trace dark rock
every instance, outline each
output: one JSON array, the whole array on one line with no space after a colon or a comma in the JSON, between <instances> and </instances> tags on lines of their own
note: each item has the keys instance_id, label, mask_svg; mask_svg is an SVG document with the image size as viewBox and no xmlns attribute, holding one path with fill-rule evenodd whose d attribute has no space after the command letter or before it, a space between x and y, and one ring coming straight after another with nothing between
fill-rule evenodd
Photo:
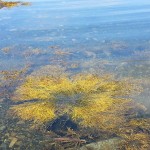
<instances>
[{"instance_id":1,"label":"dark rock","mask_svg":"<svg viewBox=\"0 0 150 150\"><path fill-rule=\"evenodd\" d=\"M47 127L47 131L52 131L61 136L64 136L66 131L67 131L68 128L75 130L79 129L78 128L77 124L70 119L67 115L62 115L64 116L61 116L53 121L54 122L50 123L52 124Z\"/></svg>"},{"instance_id":2,"label":"dark rock","mask_svg":"<svg viewBox=\"0 0 150 150\"><path fill-rule=\"evenodd\" d=\"M0 146L3 142L2 139L0 139Z\"/></svg>"}]
</instances>

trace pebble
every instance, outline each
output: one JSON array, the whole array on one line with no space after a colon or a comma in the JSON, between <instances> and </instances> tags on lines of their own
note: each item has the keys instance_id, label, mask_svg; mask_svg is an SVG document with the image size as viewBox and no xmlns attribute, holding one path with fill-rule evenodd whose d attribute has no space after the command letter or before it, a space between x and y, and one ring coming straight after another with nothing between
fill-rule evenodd
<instances>
[{"instance_id":1,"label":"pebble","mask_svg":"<svg viewBox=\"0 0 150 150\"><path fill-rule=\"evenodd\" d=\"M0 132L2 132L7 128L5 126L0 126Z\"/></svg>"},{"instance_id":2,"label":"pebble","mask_svg":"<svg viewBox=\"0 0 150 150\"><path fill-rule=\"evenodd\" d=\"M19 121L18 120L17 125L21 125L25 123L24 121Z\"/></svg>"},{"instance_id":3,"label":"pebble","mask_svg":"<svg viewBox=\"0 0 150 150\"><path fill-rule=\"evenodd\" d=\"M0 103L2 103L4 100L5 99L0 99Z\"/></svg>"},{"instance_id":4,"label":"pebble","mask_svg":"<svg viewBox=\"0 0 150 150\"><path fill-rule=\"evenodd\" d=\"M88 149L95 150L102 150L106 149L111 150L117 150L118 149L117 146L121 141L121 139L117 138L113 138L111 139L105 140L93 143L92 143L85 145L78 149L79 150L90 150Z\"/></svg>"},{"instance_id":5,"label":"pebble","mask_svg":"<svg viewBox=\"0 0 150 150\"><path fill-rule=\"evenodd\" d=\"M17 142L17 138L13 138L10 143L9 146L9 148L12 148L15 144Z\"/></svg>"}]
</instances>

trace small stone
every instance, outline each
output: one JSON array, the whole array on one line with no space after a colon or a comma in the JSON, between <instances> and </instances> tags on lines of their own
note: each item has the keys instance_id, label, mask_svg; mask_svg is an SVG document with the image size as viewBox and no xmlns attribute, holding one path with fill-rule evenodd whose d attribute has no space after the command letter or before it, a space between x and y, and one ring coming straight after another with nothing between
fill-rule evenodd
<instances>
[{"instance_id":1,"label":"small stone","mask_svg":"<svg viewBox=\"0 0 150 150\"><path fill-rule=\"evenodd\" d=\"M7 128L5 126L0 126L0 132L2 132Z\"/></svg>"},{"instance_id":2,"label":"small stone","mask_svg":"<svg viewBox=\"0 0 150 150\"><path fill-rule=\"evenodd\" d=\"M10 143L9 148L12 148L15 144L17 142L17 138L13 138Z\"/></svg>"},{"instance_id":3,"label":"small stone","mask_svg":"<svg viewBox=\"0 0 150 150\"><path fill-rule=\"evenodd\" d=\"M24 124L24 121L18 121L17 124L18 125Z\"/></svg>"},{"instance_id":4,"label":"small stone","mask_svg":"<svg viewBox=\"0 0 150 150\"><path fill-rule=\"evenodd\" d=\"M14 133L13 131L11 134L11 137L15 137L16 135L15 131Z\"/></svg>"},{"instance_id":5,"label":"small stone","mask_svg":"<svg viewBox=\"0 0 150 150\"><path fill-rule=\"evenodd\" d=\"M5 99L0 99L0 103L2 103L4 100Z\"/></svg>"},{"instance_id":6,"label":"small stone","mask_svg":"<svg viewBox=\"0 0 150 150\"><path fill-rule=\"evenodd\" d=\"M95 150L103 150L107 148L109 150L109 149L112 150L117 150L117 146L121 141L121 139L117 138L113 138L111 139L105 140L93 143L88 144L84 146L83 146L77 150L90 150L88 149Z\"/></svg>"},{"instance_id":7,"label":"small stone","mask_svg":"<svg viewBox=\"0 0 150 150\"><path fill-rule=\"evenodd\" d=\"M24 139L26 137L24 135L20 135L19 138L20 139Z\"/></svg>"}]
</instances>

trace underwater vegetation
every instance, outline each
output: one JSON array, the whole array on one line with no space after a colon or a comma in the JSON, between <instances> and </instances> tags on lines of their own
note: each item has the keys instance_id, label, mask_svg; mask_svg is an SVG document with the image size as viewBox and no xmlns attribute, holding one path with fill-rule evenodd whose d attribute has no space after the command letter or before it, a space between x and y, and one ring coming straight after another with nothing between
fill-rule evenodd
<instances>
[{"instance_id":1,"label":"underwater vegetation","mask_svg":"<svg viewBox=\"0 0 150 150\"><path fill-rule=\"evenodd\" d=\"M27 2L19 2L21 1L16 2L10 1L6 1L0 0L0 9L4 7L10 8L13 7L21 5L27 6L31 4Z\"/></svg>"},{"instance_id":2,"label":"underwater vegetation","mask_svg":"<svg viewBox=\"0 0 150 150\"><path fill-rule=\"evenodd\" d=\"M140 86L136 84L127 79L117 80L112 77L112 75L101 75L95 74L79 73L75 75L71 75L70 73L65 73L63 69L58 70L54 67L47 66L29 74L20 85L16 87L16 89L11 96L11 98L17 105L11 106L9 111L11 115L16 116L23 120L32 121L37 124L41 125L54 120L62 116L66 115L77 124L81 128L87 129L87 133L89 128L113 134L116 136L121 138L121 142L118 146L119 149L134 150L139 150L137 149L145 150L149 148L150 119L139 118L139 111L144 111L140 105L133 101L130 97L131 94L136 94L142 91L141 90ZM50 72L43 72L47 67ZM50 68L54 69L50 71ZM53 70L57 70L56 72Z\"/></svg>"},{"instance_id":3,"label":"underwater vegetation","mask_svg":"<svg viewBox=\"0 0 150 150\"><path fill-rule=\"evenodd\" d=\"M128 122L126 123L124 127L119 129L118 133L123 139L120 144L120 149L131 150L140 150L138 149L144 150L148 150L150 146L150 119L143 119L135 118L137 119L132 119Z\"/></svg>"},{"instance_id":4,"label":"underwater vegetation","mask_svg":"<svg viewBox=\"0 0 150 150\"><path fill-rule=\"evenodd\" d=\"M96 114L104 116L107 111L107 119L109 113L110 115L118 113L120 118L119 110L115 113L115 107L120 106L122 112L121 106L125 106L131 102L130 100L122 97L129 94L135 87L130 87L130 84L125 81L118 81L112 80L108 77L100 77L96 75L77 74L76 76L70 77L63 76L59 77L47 76L43 77L37 76L28 76L23 84L17 88L13 97L13 101L23 101L38 100L34 103L45 103L49 103L54 104L56 110L61 108L60 105L65 105L65 111L63 108L64 113L69 113L73 119L82 119L81 124L91 126L95 126L92 124L94 121L90 116L95 116ZM21 118L25 118L26 112L22 113L17 109L20 116ZM31 115L31 120L38 121L42 121ZM22 112L23 112L23 108L28 108L22 104ZM31 113L35 108L30 107ZM47 115L47 113L42 112L43 116ZM21 106L16 106L13 109L17 108ZM38 108L41 105L37 105ZM44 121L49 121L49 119L48 119ZM87 120L93 120L92 122ZM113 105L113 110L111 109ZM58 108L56 108L57 106L58 104ZM35 113L32 115L36 115Z\"/></svg>"},{"instance_id":5,"label":"underwater vegetation","mask_svg":"<svg viewBox=\"0 0 150 150\"><path fill-rule=\"evenodd\" d=\"M23 68L24 69L18 71L18 70L9 71L7 70L0 71L0 98L10 99L12 95L12 94L17 86L19 85L19 83L23 81L23 77L24 78L27 71L27 68L29 67L27 67Z\"/></svg>"}]
</instances>

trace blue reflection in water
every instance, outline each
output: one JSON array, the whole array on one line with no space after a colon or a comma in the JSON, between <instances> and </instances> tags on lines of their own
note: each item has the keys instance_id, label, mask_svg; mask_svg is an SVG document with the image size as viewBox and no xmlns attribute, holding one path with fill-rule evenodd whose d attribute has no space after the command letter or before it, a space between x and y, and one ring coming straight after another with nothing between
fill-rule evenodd
<instances>
[{"instance_id":1,"label":"blue reflection in water","mask_svg":"<svg viewBox=\"0 0 150 150\"><path fill-rule=\"evenodd\" d=\"M66 47L78 44L82 45L86 45L90 40L90 43L98 43L104 40L149 40L150 36L149 31L150 33L150 2L146 1L141 3L139 0L130 2L122 0L104 0L100 1L96 0L93 1L89 0L83 0L77 1L69 0L41 1L37 1L33 0L32 6L28 7L19 7L11 9L2 9L0 12L0 37L1 41L0 45L6 46L12 44L21 44L34 45L38 42L44 45L48 44L52 45L57 44L62 45Z\"/></svg>"}]
</instances>

